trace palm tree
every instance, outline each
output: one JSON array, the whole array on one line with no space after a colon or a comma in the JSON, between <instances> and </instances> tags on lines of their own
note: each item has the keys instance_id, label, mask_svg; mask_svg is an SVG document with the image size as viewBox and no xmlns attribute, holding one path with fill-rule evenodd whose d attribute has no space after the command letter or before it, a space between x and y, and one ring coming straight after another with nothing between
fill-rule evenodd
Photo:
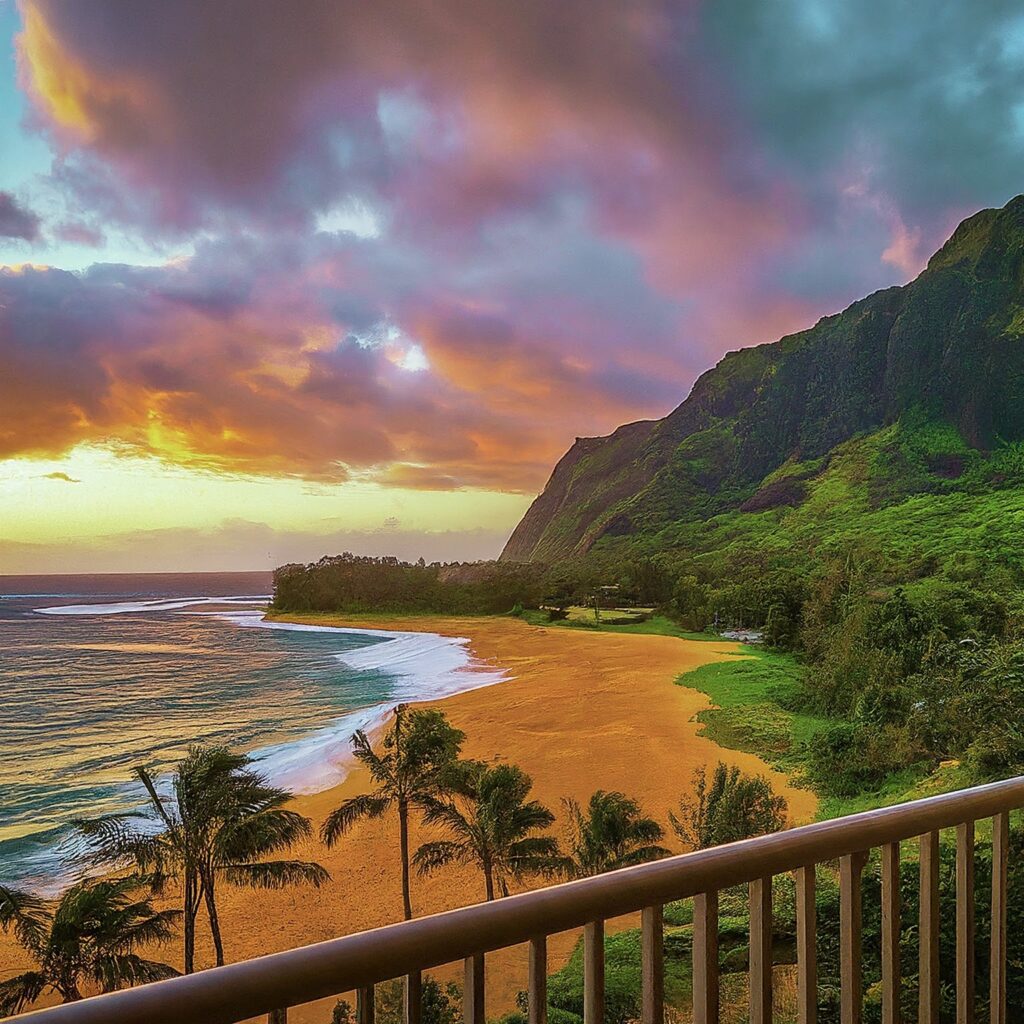
<instances>
[{"instance_id":1,"label":"palm tree","mask_svg":"<svg viewBox=\"0 0 1024 1024\"><path fill-rule=\"evenodd\" d=\"M395 707L393 722L381 743L381 752L374 751L365 733L360 729L351 737L354 756L367 768L376 787L373 792L349 798L331 813L322 826L321 835L327 846L331 847L361 818L379 818L393 806L398 810L403 905L405 920L412 918L408 825L410 806L438 794L443 773L459 755L464 733L450 725L443 712L419 708L409 712L405 704Z\"/></svg>"},{"instance_id":2,"label":"palm tree","mask_svg":"<svg viewBox=\"0 0 1024 1024\"><path fill-rule=\"evenodd\" d=\"M533 783L530 776L514 765L489 766L479 761L457 762L446 774L445 785L449 795L443 797L431 796L421 800L427 824L442 826L451 838L425 843L418 850L413 860L421 874L455 863L477 863L483 871L487 901L494 900L496 883L504 897L509 894L509 880L531 874L554 873L560 865L559 847L555 838L535 834L553 824L554 814L536 800L526 800Z\"/></svg>"},{"instance_id":3,"label":"palm tree","mask_svg":"<svg viewBox=\"0 0 1024 1024\"><path fill-rule=\"evenodd\" d=\"M252 759L221 746L195 746L174 771L171 798L162 797L150 772L141 766L134 771L149 797L149 807L144 811L79 822L78 829L90 842L92 860L108 865L129 866L147 876L155 892L160 892L170 876L183 879L184 972L194 971L196 920L201 906L205 903L218 966L226 962L216 900L217 882L222 878L230 884L267 888L303 883L319 886L330 877L321 865L304 861L266 858L289 849L295 842L313 834L309 819L283 806L292 798L289 791L271 786L263 775L249 768Z\"/></svg>"},{"instance_id":4,"label":"palm tree","mask_svg":"<svg viewBox=\"0 0 1024 1024\"><path fill-rule=\"evenodd\" d=\"M679 815L669 812L670 823L678 838L693 849L702 849L781 830L787 822L787 802L783 796L775 794L768 779L763 776L748 775L735 766L728 766L719 761L709 782L706 769L703 765L693 771L693 794L680 800Z\"/></svg>"},{"instance_id":5,"label":"palm tree","mask_svg":"<svg viewBox=\"0 0 1024 1024\"><path fill-rule=\"evenodd\" d=\"M83 999L83 986L90 984L105 992L174 976L178 973L169 965L141 958L134 950L142 944L168 941L179 911L156 911L149 899L138 896L145 885L140 878L130 877L82 882L70 887L54 904L5 886L0 886L0 929L11 932L34 961L37 967L0 983L0 1018L19 1013L49 991L56 992L64 1003Z\"/></svg>"},{"instance_id":6,"label":"palm tree","mask_svg":"<svg viewBox=\"0 0 1024 1024\"><path fill-rule=\"evenodd\" d=\"M569 854L564 860L564 871L570 877L586 877L666 856L671 851L657 844L664 838L664 831L657 821L644 815L639 803L620 792L598 790L591 796L586 813L575 799L567 798L563 802L569 820L568 837Z\"/></svg>"}]
</instances>

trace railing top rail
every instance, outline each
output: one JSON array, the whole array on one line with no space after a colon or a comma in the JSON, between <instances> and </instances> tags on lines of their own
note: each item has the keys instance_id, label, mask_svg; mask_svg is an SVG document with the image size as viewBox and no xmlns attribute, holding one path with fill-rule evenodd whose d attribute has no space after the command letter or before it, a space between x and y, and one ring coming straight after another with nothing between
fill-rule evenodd
<instances>
[{"instance_id":1,"label":"railing top rail","mask_svg":"<svg viewBox=\"0 0 1024 1024\"><path fill-rule=\"evenodd\" d=\"M233 1024L280 1007L298 1005L394 977L464 959L473 954L519 944L537 935L548 935L667 902L785 872L1024 806L1023 777L862 813L624 869L278 953L219 968L31 1013L20 1019L37 1024Z\"/></svg>"}]
</instances>

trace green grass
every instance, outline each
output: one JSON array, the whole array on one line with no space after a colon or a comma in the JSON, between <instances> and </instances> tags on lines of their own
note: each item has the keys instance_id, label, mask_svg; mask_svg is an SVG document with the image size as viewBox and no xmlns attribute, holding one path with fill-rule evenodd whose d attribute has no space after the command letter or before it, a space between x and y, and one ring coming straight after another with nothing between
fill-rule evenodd
<instances>
[{"instance_id":1,"label":"green grass","mask_svg":"<svg viewBox=\"0 0 1024 1024\"><path fill-rule=\"evenodd\" d=\"M673 636L688 640L703 642L720 642L721 638L714 634L684 630L666 616L656 615L642 622L622 625L613 625L603 622L597 623L580 619L569 619L550 622L546 611L528 609L523 612L522 618L530 624L554 628L583 629L606 632Z\"/></svg>"},{"instance_id":2,"label":"green grass","mask_svg":"<svg viewBox=\"0 0 1024 1024\"><path fill-rule=\"evenodd\" d=\"M744 645L741 657L702 666L679 677L676 683L705 692L717 707L701 713L700 718L707 736L722 746L755 754L782 770L799 773L803 764L801 748L815 733L829 724L830 720L787 709L800 705L804 667L791 655Z\"/></svg>"}]
</instances>

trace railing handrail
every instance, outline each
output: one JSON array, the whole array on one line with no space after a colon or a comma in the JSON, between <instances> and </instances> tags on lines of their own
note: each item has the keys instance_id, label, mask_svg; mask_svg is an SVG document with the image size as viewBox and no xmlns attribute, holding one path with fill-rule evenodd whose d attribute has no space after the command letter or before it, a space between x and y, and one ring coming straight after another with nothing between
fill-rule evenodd
<instances>
[{"instance_id":1,"label":"railing handrail","mask_svg":"<svg viewBox=\"0 0 1024 1024\"><path fill-rule=\"evenodd\" d=\"M285 951L222 967L26 1014L22 1019L39 1024L232 1024L282 1007L295 1006L530 940L703 893L715 891L1024 807L1024 776L861 813L623 869Z\"/></svg>"}]
</instances>

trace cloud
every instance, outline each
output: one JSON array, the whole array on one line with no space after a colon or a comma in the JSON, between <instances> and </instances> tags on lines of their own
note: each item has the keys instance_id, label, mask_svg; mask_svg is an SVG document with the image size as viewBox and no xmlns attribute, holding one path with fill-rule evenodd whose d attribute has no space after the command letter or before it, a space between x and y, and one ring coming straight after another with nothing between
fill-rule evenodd
<instances>
[{"instance_id":1,"label":"cloud","mask_svg":"<svg viewBox=\"0 0 1024 1024\"><path fill-rule=\"evenodd\" d=\"M102 231L95 227L80 221L67 221L56 226L54 233L61 240L75 244L97 248L104 243L105 237Z\"/></svg>"},{"instance_id":2,"label":"cloud","mask_svg":"<svg viewBox=\"0 0 1024 1024\"><path fill-rule=\"evenodd\" d=\"M43 475L41 478L75 484L82 482L61 471L55 471Z\"/></svg>"},{"instance_id":3,"label":"cloud","mask_svg":"<svg viewBox=\"0 0 1024 1024\"><path fill-rule=\"evenodd\" d=\"M80 442L101 443L217 472L329 481L369 479L406 488L535 490L571 438L666 413L722 352L798 329L870 291L911 277L963 212L1010 198L1023 149L1024 21L1007 1L941 12L869 0L865 13L833 0L700 4L653 0L522 0L282 4L275 1L21 0L20 80L30 102L29 126L53 146L54 238L82 245L103 244L98 229L158 247L172 240L191 254L158 268L101 264L75 275L50 268L0 272L0 456L62 453Z\"/></svg>"},{"instance_id":4,"label":"cloud","mask_svg":"<svg viewBox=\"0 0 1024 1024\"><path fill-rule=\"evenodd\" d=\"M529 262L518 276L510 268L483 281L465 281L462 265L430 267L417 252L406 255L412 266L388 268L394 253L386 244L345 235L318 235L305 240L238 237L200 244L194 257L158 267L99 265L80 273L33 267L0 270L0 355L7 370L0 382L0 456L58 455L81 443L108 444L184 466L230 473L338 481L359 477L399 486L433 489L480 487L529 492L543 482L567 435L582 424L605 430L647 408L653 399L670 406L685 378L673 386L657 350L669 342L674 321L666 303L647 291L634 268L631 283L618 265L592 257L591 271L607 275L609 296L634 295L631 309L578 300L553 266L541 283ZM645 334L626 360L621 339L642 328ZM478 269L501 257L503 250L478 252Z\"/></svg>"},{"instance_id":5,"label":"cloud","mask_svg":"<svg viewBox=\"0 0 1024 1024\"><path fill-rule=\"evenodd\" d=\"M32 242L38 239L40 231L40 220L38 216L18 203L17 199L9 192L0 190L0 237L12 238Z\"/></svg>"}]
</instances>

